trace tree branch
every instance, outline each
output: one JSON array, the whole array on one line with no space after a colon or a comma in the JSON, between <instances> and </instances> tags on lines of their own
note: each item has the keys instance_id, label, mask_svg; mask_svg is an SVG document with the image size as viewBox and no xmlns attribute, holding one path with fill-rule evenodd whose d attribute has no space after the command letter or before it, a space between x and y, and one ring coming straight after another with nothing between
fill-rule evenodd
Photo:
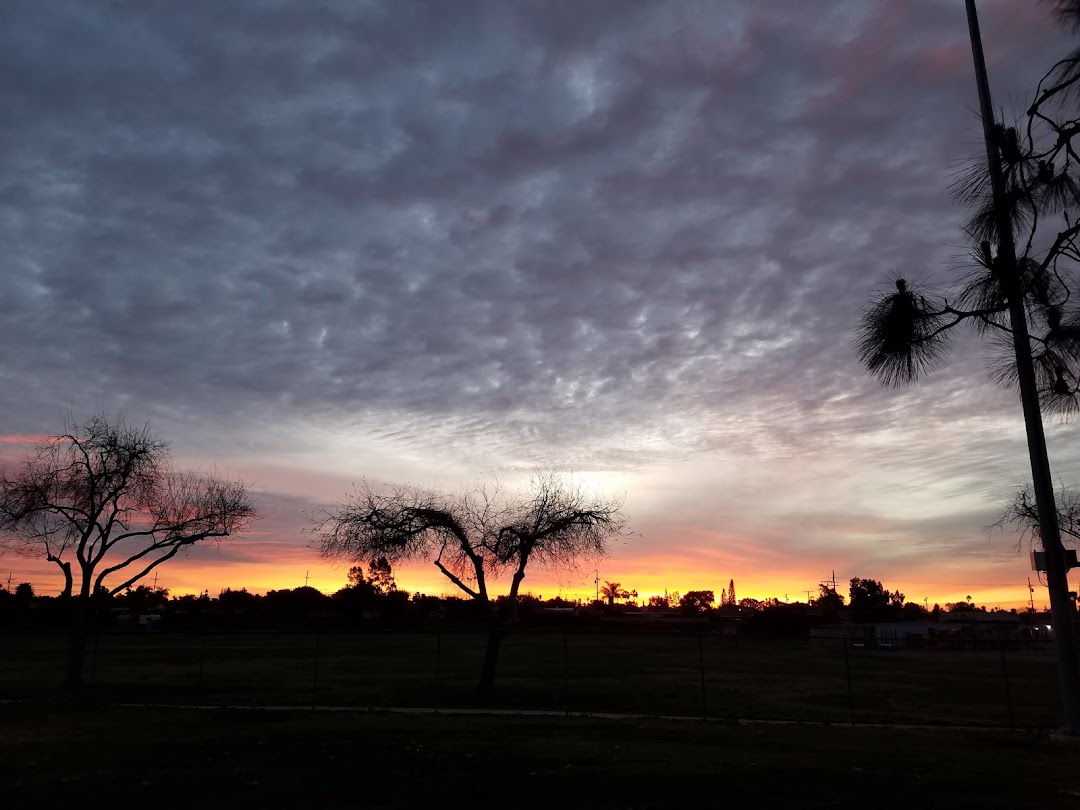
<instances>
[{"instance_id":1,"label":"tree branch","mask_svg":"<svg viewBox=\"0 0 1080 810\"><path fill-rule=\"evenodd\" d=\"M482 602L487 601L485 593L482 599L481 593L470 588L458 577L446 568L439 559L435 559L434 564L440 571L445 576L454 584L472 598Z\"/></svg>"}]
</instances>

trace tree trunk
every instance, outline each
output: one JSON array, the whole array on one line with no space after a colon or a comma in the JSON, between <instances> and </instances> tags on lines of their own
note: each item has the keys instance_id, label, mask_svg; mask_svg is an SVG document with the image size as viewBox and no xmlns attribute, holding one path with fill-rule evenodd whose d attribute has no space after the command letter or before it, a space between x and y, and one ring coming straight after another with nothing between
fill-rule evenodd
<instances>
[{"instance_id":1,"label":"tree trunk","mask_svg":"<svg viewBox=\"0 0 1080 810\"><path fill-rule=\"evenodd\" d=\"M495 616L490 624L480 680L477 689L477 693L482 696L492 696L495 691L495 680L498 657L505 631L505 624L500 616Z\"/></svg>"},{"instance_id":2,"label":"tree trunk","mask_svg":"<svg viewBox=\"0 0 1080 810\"><path fill-rule=\"evenodd\" d=\"M1064 551L1061 541L1052 479L1049 464L1038 391L1026 319L1023 286L1017 262L998 147L993 143L995 122L974 0L965 0L980 102L980 106L998 233L998 259L1004 266L1003 280L1009 307L1018 382L1025 422L1034 492L1039 520L1039 532L1046 555L1048 589L1058 661L1059 685L1064 712L1063 729L1068 735L1080 735L1080 675L1074 626L1074 607L1069 596Z\"/></svg>"},{"instance_id":3,"label":"tree trunk","mask_svg":"<svg viewBox=\"0 0 1080 810\"><path fill-rule=\"evenodd\" d=\"M71 565L69 562L58 562L65 577L65 586L61 596L69 599L72 595L73 589L73 579Z\"/></svg>"},{"instance_id":4,"label":"tree trunk","mask_svg":"<svg viewBox=\"0 0 1080 810\"><path fill-rule=\"evenodd\" d=\"M477 693L482 696L491 696L495 691L495 679L498 657L506 628L515 616L520 585L525 575L525 568L531 547L523 552L518 568L513 577L509 593L501 606L496 605L492 611L487 642L480 681L477 688Z\"/></svg>"},{"instance_id":5,"label":"tree trunk","mask_svg":"<svg viewBox=\"0 0 1080 810\"><path fill-rule=\"evenodd\" d=\"M70 637L64 688L75 691L81 687L85 658L87 630L87 611L86 600L80 597L75 599L71 605L72 615L71 633Z\"/></svg>"}]
</instances>

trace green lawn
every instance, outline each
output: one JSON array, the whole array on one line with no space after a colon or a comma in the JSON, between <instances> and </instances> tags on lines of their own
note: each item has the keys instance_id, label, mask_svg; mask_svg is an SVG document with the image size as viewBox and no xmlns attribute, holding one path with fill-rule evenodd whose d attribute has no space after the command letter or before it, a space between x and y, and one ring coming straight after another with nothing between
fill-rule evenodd
<instances>
[{"instance_id":1,"label":"green lawn","mask_svg":"<svg viewBox=\"0 0 1080 810\"><path fill-rule=\"evenodd\" d=\"M1060 719L1054 657L1049 653L1009 651L1003 663L1001 653L920 650L848 651L801 642L713 636L544 631L522 631L509 634L500 660L497 697L485 705L542 710L839 722L1051 727ZM464 707L478 705L473 692L484 648L484 634L470 631L352 633L109 633L90 643L86 680L91 694L106 703L263 706L271 705ZM0 699L51 698L63 671L64 638L60 635L13 635L0 636Z\"/></svg>"},{"instance_id":2,"label":"green lawn","mask_svg":"<svg viewBox=\"0 0 1080 810\"><path fill-rule=\"evenodd\" d=\"M894 807L1003 808L1074 808L1080 805L1080 774L1075 765L1080 748L1033 735L945 730L926 732L819 726L734 725L696 721L626 720L354 713L155 709L79 709L55 704L0 704L0 747L5 801L10 807L114 806L191 807L406 808L432 806L486 808L671 808L689 800L702 807L723 806L825 808L871 804Z\"/></svg>"}]
</instances>

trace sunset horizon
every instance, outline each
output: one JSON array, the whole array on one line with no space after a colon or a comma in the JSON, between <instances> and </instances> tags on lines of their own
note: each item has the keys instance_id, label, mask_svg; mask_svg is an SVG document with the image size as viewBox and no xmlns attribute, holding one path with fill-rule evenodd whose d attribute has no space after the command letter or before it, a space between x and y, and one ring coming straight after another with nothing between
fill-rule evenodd
<instances>
[{"instance_id":1,"label":"sunset horizon","mask_svg":"<svg viewBox=\"0 0 1080 810\"><path fill-rule=\"evenodd\" d=\"M884 793L899 807L1049 808L1075 803L1080 694L1080 0L182 0L1 0L0 10L0 347L0 749L10 806L310 807L657 808L679 804L838 807Z\"/></svg>"}]
</instances>

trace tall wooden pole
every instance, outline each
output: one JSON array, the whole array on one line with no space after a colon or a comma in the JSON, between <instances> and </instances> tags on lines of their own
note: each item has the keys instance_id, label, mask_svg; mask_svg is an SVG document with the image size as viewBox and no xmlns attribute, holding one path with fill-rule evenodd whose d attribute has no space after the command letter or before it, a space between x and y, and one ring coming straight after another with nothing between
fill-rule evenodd
<instances>
[{"instance_id":1,"label":"tall wooden pole","mask_svg":"<svg viewBox=\"0 0 1080 810\"><path fill-rule=\"evenodd\" d=\"M999 130L995 123L976 9L974 0L966 0L966 6L998 235L997 261L1002 269L1001 275L1008 299L1012 334L1042 544L1046 554L1047 577L1059 670L1059 682L1064 712L1063 728L1066 734L1080 734L1080 675L1078 671L1073 617L1074 609L1068 594L1067 571L1060 533L1024 303L1024 290L1018 268L999 151L996 144Z\"/></svg>"}]
</instances>

